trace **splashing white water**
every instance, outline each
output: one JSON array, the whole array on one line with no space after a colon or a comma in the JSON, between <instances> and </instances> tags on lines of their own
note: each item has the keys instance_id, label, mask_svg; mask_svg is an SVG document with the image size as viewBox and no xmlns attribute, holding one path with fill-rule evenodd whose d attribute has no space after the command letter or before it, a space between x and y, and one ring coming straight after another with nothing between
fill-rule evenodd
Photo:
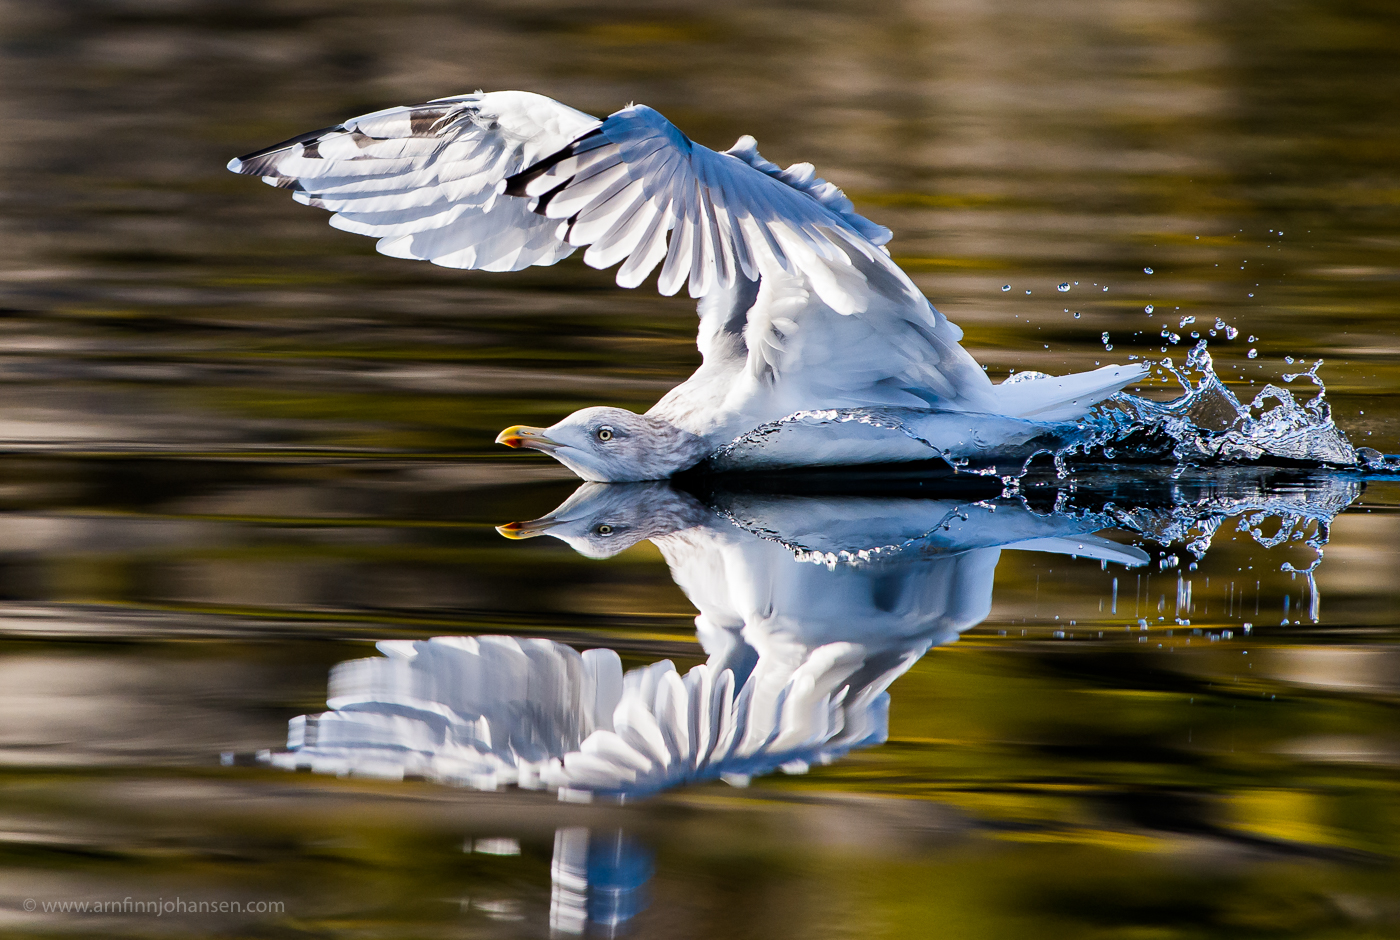
<instances>
[{"instance_id":1,"label":"splashing white water","mask_svg":"<svg viewBox=\"0 0 1400 940\"><path fill-rule=\"evenodd\" d=\"M1400 461L1392 463L1377 452L1353 447L1333 420L1324 385L1317 373L1323 362L1317 359L1307 371L1282 376L1285 383L1308 377L1318 390L1312 398L1300 405L1289 388L1268 384L1246 405L1218 378L1205 338L1189 351L1183 368L1178 369L1168 357L1157 366L1180 383L1184 395L1164 403L1124 393L1113 397L1084 421L1090 437L1070 447L1068 453L1097 454L1111 459L1122 454L1142 458L1169 458L1182 465L1209 462L1246 463L1281 460L1322 467L1362 467L1375 470L1400 469Z\"/></svg>"}]
</instances>

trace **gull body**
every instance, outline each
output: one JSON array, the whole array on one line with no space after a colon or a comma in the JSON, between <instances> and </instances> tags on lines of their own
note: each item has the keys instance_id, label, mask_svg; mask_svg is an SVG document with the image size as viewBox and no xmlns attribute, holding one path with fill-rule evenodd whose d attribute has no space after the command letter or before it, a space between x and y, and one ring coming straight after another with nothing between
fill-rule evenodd
<instances>
[{"instance_id":1,"label":"gull body","mask_svg":"<svg viewBox=\"0 0 1400 940\"><path fill-rule=\"evenodd\" d=\"M996 386L960 344L963 333L928 301L887 253L891 231L860 216L840 189L815 176L810 163L781 168L761 157L751 136L720 153L696 144L653 109L635 104L600 120L540 95L514 91L461 95L368 114L231 161L228 168L293 191L297 201L331 210L335 227L377 238L380 252L456 268L507 271L555 263L585 245L584 262L600 269L618 265L617 284L636 288L658 267L657 288L668 296L685 287L698 302L701 367L642 416L619 408L584 408L549 428L508 427L497 442L547 452L586 480L612 482L661 479L696 465L730 442L791 416L817 412L987 415L1001 420L979 445L985 452L1075 418L1145 373L1141 365L1115 366L1057 378L1030 373ZM822 438L785 459L789 464L825 465L930 459L957 442L934 439L912 447L910 433L893 431L844 442Z\"/></svg>"}]
</instances>

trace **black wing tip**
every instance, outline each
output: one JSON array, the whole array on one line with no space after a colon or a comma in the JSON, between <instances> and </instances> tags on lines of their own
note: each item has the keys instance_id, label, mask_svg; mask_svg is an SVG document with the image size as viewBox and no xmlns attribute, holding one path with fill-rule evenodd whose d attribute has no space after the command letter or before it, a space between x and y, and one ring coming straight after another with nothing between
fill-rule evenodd
<instances>
[{"instance_id":1,"label":"black wing tip","mask_svg":"<svg viewBox=\"0 0 1400 940\"><path fill-rule=\"evenodd\" d=\"M574 177L571 176L552 189L540 196L533 210L538 215L543 216L547 216L547 210L549 203L573 181Z\"/></svg>"},{"instance_id":2,"label":"black wing tip","mask_svg":"<svg viewBox=\"0 0 1400 940\"><path fill-rule=\"evenodd\" d=\"M518 197L525 197L529 195L526 189L530 183L546 173L559 163L577 153L580 144L603 133L601 125L580 136L559 150L541 159L529 167L505 179L503 192L508 195ZM546 194L551 198L555 193Z\"/></svg>"},{"instance_id":3,"label":"black wing tip","mask_svg":"<svg viewBox=\"0 0 1400 940\"><path fill-rule=\"evenodd\" d=\"M229 161L227 168L232 172L246 175L275 176L276 157L295 146L319 139L328 134L346 131L344 124L338 124L294 136L278 143Z\"/></svg>"},{"instance_id":4,"label":"black wing tip","mask_svg":"<svg viewBox=\"0 0 1400 940\"><path fill-rule=\"evenodd\" d=\"M524 197L528 195L526 191L527 185L541 173L532 173L532 167L506 178L502 192L512 197Z\"/></svg>"}]
</instances>

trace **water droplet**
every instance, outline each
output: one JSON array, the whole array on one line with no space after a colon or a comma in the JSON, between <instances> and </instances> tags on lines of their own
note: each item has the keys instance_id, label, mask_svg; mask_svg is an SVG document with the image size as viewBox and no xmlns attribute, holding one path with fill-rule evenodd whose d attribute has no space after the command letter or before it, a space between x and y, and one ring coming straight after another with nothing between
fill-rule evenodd
<instances>
[{"instance_id":1,"label":"water droplet","mask_svg":"<svg viewBox=\"0 0 1400 940\"><path fill-rule=\"evenodd\" d=\"M1105 347L1104 347L1106 351L1112 351L1114 347L1113 346L1112 344L1105 344Z\"/></svg>"},{"instance_id":2,"label":"water droplet","mask_svg":"<svg viewBox=\"0 0 1400 940\"><path fill-rule=\"evenodd\" d=\"M1294 363L1294 358L1291 356L1285 356L1285 362L1289 364Z\"/></svg>"},{"instance_id":3,"label":"water droplet","mask_svg":"<svg viewBox=\"0 0 1400 940\"><path fill-rule=\"evenodd\" d=\"M1233 340L1237 337L1239 330L1232 326L1226 326L1225 331L1227 339Z\"/></svg>"},{"instance_id":4,"label":"water droplet","mask_svg":"<svg viewBox=\"0 0 1400 940\"><path fill-rule=\"evenodd\" d=\"M1029 295L1033 292L1029 289L1028 288L1025 292L1026 295Z\"/></svg>"},{"instance_id":5,"label":"water droplet","mask_svg":"<svg viewBox=\"0 0 1400 940\"><path fill-rule=\"evenodd\" d=\"M1252 343L1257 342L1257 337L1253 335L1249 335L1246 341Z\"/></svg>"},{"instance_id":6,"label":"water droplet","mask_svg":"<svg viewBox=\"0 0 1400 940\"><path fill-rule=\"evenodd\" d=\"M1222 330L1226 327L1222 318L1217 317L1215 321L1214 328L1218 330Z\"/></svg>"},{"instance_id":7,"label":"water droplet","mask_svg":"<svg viewBox=\"0 0 1400 940\"><path fill-rule=\"evenodd\" d=\"M1150 267L1146 267L1143 269L1145 274L1151 275L1154 273L1153 269Z\"/></svg>"},{"instance_id":8,"label":"water droplet","mask_svg":"<svg viewBox=\"0 0 1400 940\"><path fill-rule=\"evenodd\" d=\"M1007 284L1000 289L1004 292L1009 292L1011 289L1011 285Z\"/></svg>"},{"instance_id":9,"label":"water droplet","mask_svg":"<svg viewBox=\"0 0 1400 940\"><path fill-rule=\"evenodd\" d=\"M1144 311L1149 314L1153 313L1155 308L1153 304L1149 304L1145 306Z\"/></svg>"},{"instance_id":10,"label":"water droplet","mask_svg":"<svg viewBox=\"0 0 1400 940\"><path fill-rule=\"evenodd\" d=\"M1069 283L1065 282L1058 285L1056 289L1060 292L1067 292L1071 289Z\"/></svg>"},{"instance_id":11,"label":"water droplet","mask_svg":"<svg viewBox=\"0 0 1400 940\"><path fill-rule=\"evenodd\" d=\"M1192 331L1190 335L1193 338L1199 339L1200 335L1198 331Z\"/></svg>"},{"instance_id":12,"label":"water droplet","mask_svg":"<svg viewBox=\"0 0 1400 940\"><path fill-rule=\"evenodd\" d=\"M1081 313L1080 312L1076 312L1072 315L1077 319L1081 317Z\"/></svg>"},{"instance_id":13,"label":"water droplet","mask_svg":"<svg viewBox=\"0 0 1400 940\"><path fill-rule=\"evenodd\" d=\"M1101 335L1101 341L1105 344L1109 342L1110 334L1105 330Z\"/></svg>"},{"instance_id":14,"label":"water droplet","mask_svg":"<svg viewBox=\"0 0 1400 940\"><path fill-rule=\"evenodd\" d=\"M1106 286L1105 285L1102 289L1103 292L1106 292L1110 289Z\"/></svg>"},{"instance_id":15,"label":"water droplet","mask_svg":"<svg viewBox=\"0 0 1400 940\"><path fill-rule=\"evenodd\" d=\"M1252 359L1257 358L1258 354L1257 349L1251 348L1247 354L1247 358Z\"/></svg>"},{"instance_id":16,"label":"water droplet","mask_svg":"<svg viewBox=\"0 0 1400 940\"><path fill-rule=\"evenodd\" d=\"M1247 295L1251 298L1253 298L1255 294L1251 293L1250 293ZM1029 294L1029 291L1028 292Z\"/></svg>"}]
</instances>

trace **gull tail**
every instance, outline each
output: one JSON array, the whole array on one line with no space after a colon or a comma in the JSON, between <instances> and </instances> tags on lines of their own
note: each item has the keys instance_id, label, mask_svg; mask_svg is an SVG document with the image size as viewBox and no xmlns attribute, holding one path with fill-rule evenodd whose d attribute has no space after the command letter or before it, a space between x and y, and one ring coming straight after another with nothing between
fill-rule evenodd
<instances>
[{"instance_id":1,"label":"gull tail","mask_svg":"<svg viewBox=\"0 0 1400 940\"><path fill-rule=\"evenodd\" d=\"M1008 416L1043 421L1071 420L1080 416L1095 404L1112 395L1131 382L1142 379L1149 371L1145 363L1125 366L1107 366L1093 371L1054 377L1036 373L1021 373L993 387L998 413Z\"/></svg>"}]
</instances>

